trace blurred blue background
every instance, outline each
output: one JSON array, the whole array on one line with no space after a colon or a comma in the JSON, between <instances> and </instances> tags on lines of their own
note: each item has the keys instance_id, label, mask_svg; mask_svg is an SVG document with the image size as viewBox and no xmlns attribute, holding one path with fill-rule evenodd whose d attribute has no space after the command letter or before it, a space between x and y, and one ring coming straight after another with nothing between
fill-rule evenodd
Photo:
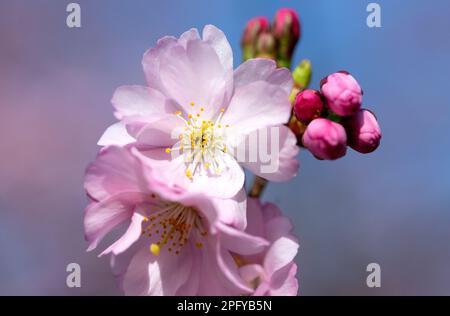
<instances>
[{"instance_id":1,"label":"blurred blue background","mask_svg":"<svg viewBox=\"0 0 450 316\"><path fill-rule=\"evenodd\" d=\"M317 88L320 79L331 72L346 69L356 77L365 91L364 104L376 112L383 131L382 146L372 155L361 155L350 151L345 158L335 162L318 162L307 151L300 152L301 170L299 176L289 183L270 185L263 199L274 201L292 218L301 243L298 259L301 295L377 295L450 294L450 100L448 88L450 69L450 43L447 39L450 28L450 2L445 0L421 1L379 0L382 10L382 28L367 28L366 23L368 0L279 1L266 0L188 1L78 1L82 10L82 29L68 29L65 23L67 1L39 0L1 0L0 8L0 294L54 294L58 295L119 294L109 270L107 259L95 257L100 252L87 253L83 235L82 216L86 201L83 185L83 171L98 149L95 144L104 129L114 121L110 99L115 88L124 84L144 84L140 61L144 51L164 35L179 35L188 28L214 24L225 32L234 50L235 67L241 60L239 43L242 30L247 20L256 15L272 16L279 7L294 7L300 15L303 35L295 55L296 62L305 57L312 60L314 71L312 87ZM77 289L66 288L66 264L78 262L82 269L82 287ZM379 263L382 271L381 288L371 289L366 286L366 266L372 262Z\"/></svg>"}]
</instances>

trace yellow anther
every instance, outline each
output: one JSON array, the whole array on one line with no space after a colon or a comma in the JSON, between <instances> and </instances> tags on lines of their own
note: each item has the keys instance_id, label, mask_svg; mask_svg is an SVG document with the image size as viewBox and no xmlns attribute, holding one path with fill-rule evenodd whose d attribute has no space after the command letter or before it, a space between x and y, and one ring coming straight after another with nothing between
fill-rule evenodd
<instances>
[{"instance_id":1,"label":"yellow anther","mask_svg":"<svg viewBox=\"0 0 450 316\"><path fill-rule=\"evenodd\" d=\"M204 165L204 167L207 171L209 169L210 165L207 161Z\"/></svg>"},{"instance_id":2,"label":"yellow anther","mask_svg":"<svg viewBox=\"0 0 450 316\"><path fill-rule=\"evenodd\" d=\"M204 111L204 108L202 106L200 110L203 111Z\"/></svg>"},{"instance_id":3,"label":"yellow anther","mask_svg":"<svg viewBox=\"0 0 450 316\"><path fill-rule=\"evenodd\" d=\"M152 243L150 246L150 251L156 256L158 256L160 252L160 246L156 244Z\"/></svg>"},{"instance_id":4,"label":"yellow anther","mask_svg":"<svg viewBox=\"0 0 450 316\"><path fill-rule=\"evenodd\" d=\"M225 127L228 128L229 127L229 123L228 125L227 123Z\"/></svg>"},{"instance_id":5,"label":"yellow anther","mask_svg":"<svg viewBox=\"0 0 450 316\"><path fill-rule=\"evenodd\" d=\"M187 177L191 179L192 179L192 173L190 169L189 168L185 170L187 171L185 172Z\"/></svg>"},{"instance_id":6,"label":"yellow anther","mask_svg":"<svg viewBox=\"0 0 450 316\"><path fill-rule=\"evenodd\" d=\"M175 113L176 115L180 115L183 113L180 111L176 111Z\"/></svg>"},{"instance_id":7,"label":"yellow anther","mask_svg":"<svg viewBox=\"0 0 450 316\"><path fill-rule=\"evenodd\" d=\"M188 114L188 118L191 119L193 117L192 114Z\"/></svg>"},{"instance_id":8,"label":"yellow anther","mask_svg":"<svg viewBox=\"0 0 450 316\"><path fill-rule=\"evenodd\" d=\"M144 222L148 222L149 221L148 217L144 217L143 220Z\"/></svg>"},{"instance_id":9,"label":"yellow anther","mask_svg":"<svg viewBox=\"0 0 450 316\"><path fill-rule=\"evenodd\" d=\"M220 111L221 112L223 113L225 110L224 108L221 108Z\"/></svg>"},{"instance_id":10,"label":"yellow anther","mask_svg":"<svg viewBox=\"0 0 450 316\"><path fill-rule=\"evenodd\" d=\"M200 113L199 114L198 112L197 117L200 117Z\"/></svg>"},{"instance_id":11,"label":"yellow anther","mask_svg":"<svg viewBox=\"0 0 450 316\"><path fill-rule=\"evenodd\" d=\"M166 153L171 153L171 148L167 148L165 149Z\"/></svg>"},{"instance_id":12,"label":"yellow anther","mask_svg":"<svg viewBox=\"0 0 450 316\"><path fill-rule=\"evenodd\" d=\"M220 123L218 126L218 128L221 128L222 127Z\"/></svg>"},{"instance_id":13,"label":"yellow anther","mask_svg":"<svg viewBox=\"0 0 450 316\"><path fill-rule=\"evenodd\" d=\"M196 104L194 102L190 102L190 105L193 106Z\"/></svg>"}]
</instances>

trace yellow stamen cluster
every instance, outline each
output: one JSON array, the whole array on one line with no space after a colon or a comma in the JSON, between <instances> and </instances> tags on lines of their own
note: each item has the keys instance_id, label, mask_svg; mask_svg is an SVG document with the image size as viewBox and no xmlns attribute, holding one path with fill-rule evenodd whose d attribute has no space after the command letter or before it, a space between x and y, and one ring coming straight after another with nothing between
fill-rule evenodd
<instances>
[{"instance_id":1,"label":"yellow stamen cluster","mask_svg":"<svg viewBox=\"0 0 450 316\"><path fill-rule=\"evenodd\" d=\"M225 111L222 107L218 116L215 121L202 119L201 118L205 111L205 107L200 107L199 111L187 114L187 119L183 118L180 111L174 112L186 123L185 132L179 136L180 142L172 148L166 148L166 153L170 153L174 150L180 150L180 153L184 155L186 165L185 175L191 180L195 173L203 171L206 172L220 173L221 168L219 167L220 161L219 156L227 151L224 131L220 122ZM195 103L191 101L190 105L195 108ZM229 127L228 123L225 127Z\"/></svg>"},{"instance_id":2,"label":"yellow stamen cluster","mask_svg":"<svg viewBox=\"0 0 450 316\"><path fill-rule=\"evenodd\" d=\"M152 213L145 221L149 223L142 229L142 235L155 239L156 236L156 242L151 243L149 250L156 256L158 256L163 247L166 246L169 252L174 252L177 256L183 247L187 242L193 229L194 229L198 232L197 237L203 237L207 236L207 232L204 230L201 216L200 216L195 208L187 207L177 203L167 203L162 210ZM195 243L197 248L202 248L203 244L200 240Z\"/></svg>"}]
</instances>

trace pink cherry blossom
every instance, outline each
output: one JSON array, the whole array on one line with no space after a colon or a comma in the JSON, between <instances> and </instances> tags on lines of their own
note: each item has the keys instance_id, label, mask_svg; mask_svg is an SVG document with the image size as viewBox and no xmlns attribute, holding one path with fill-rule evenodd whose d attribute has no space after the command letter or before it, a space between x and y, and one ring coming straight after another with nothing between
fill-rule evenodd
<instances>
[{"instance_id":1,"label":"pink cherry blossom","mask_svg":"<svg viewBox=\"0 0 450 316\"><path fill-rule=\"evenodd\" d=\"M165 171L162 175L169 186L180 187L222 198L235 196L243 186L244 174L242 167L250 168L255 173L271 181L285 181L295 176L298 168L296 138L285 125L291 115L291 106L288 100L292 85L291 73L286 68L277 69L274 61L266 59L250 59L233 71L232 50L223 32L211 25L206 25L201 39L197 29L192 29L182 34L180 38L166 37L159 40L157 46L144 53L143 66L148 86L124 86L117 89L112 99L116 117L121 121L106 130L98 144L103 146L113 144L122 146L132 143L151 161ZM279 131L273 143L279 147L276 153L271 155L271 161L277 167L268 171L261 167L266 163L257 152L254 162L237 159L238 148L243 145L250 135L269 131L275 127ZM243 156L248 157L250 152L259 149L247 146Z\"/></svg>"},{"instance_id":2,"label":"pink cherry blossom","mask_svg":"<svg viewBox=\"0 0 450 316\"><path fill-rule=\"evenodd\" d=\"M198 192L192 192L180 187L171 187L162 182L149 164L143 162L143 156L135 148L111 146L102 149L97 158L86 170L85 188L91 201L85 212L84 222L86 238L89 244L88 250L93 250L106 234L117 227L125 226L125 232L100 255L111 254L111 266L124 292L131 295L233 295L251 293L252 290L240 275L231 253L251 255L261 251L269 244L265 239L249 235L243 231L246 226L246 197L243 189L232 199L213 198Z\"/></svg>"},{"instance_id":3,"label":"pink cherry blossom","mask_svg":"<svg viewBox=\"0 0 450 316\"><path fill-rule=\"evenodd\" d=\"M289 219L283 216L281 212L274 204L268 203L263 204L257 199L249 198L247 210L248 218L248 224L246 232L252 235L261 237L266 239L270 242L270 246L260 253L256 255L247 256L235 255L235 259L240 266L240 273L245 280L255 289L252 295L259 296L290 296L297 295L298 289L298 282L296 278L297 266L294 261L296 255L298 250L298 241L292 234L292 225Z\"/></svg>"}]
</instances>

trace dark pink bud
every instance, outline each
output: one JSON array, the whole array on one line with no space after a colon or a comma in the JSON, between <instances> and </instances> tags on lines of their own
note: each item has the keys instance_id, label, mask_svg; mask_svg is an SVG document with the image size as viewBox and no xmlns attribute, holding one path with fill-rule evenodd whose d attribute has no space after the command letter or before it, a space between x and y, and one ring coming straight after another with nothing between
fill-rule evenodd
<instances>
[{"instance_id":1,"label":"dark pink bud","mask_svg":"<svg viewBox=\"0 0 450 316\"><path fill-rule=\"evenodd\" d=\"M260 34L264 33L269 32L270 28L270 24L269 20L265 17L255 17L249 20L245 28L242 36L241 43L243 50L244 60L250 59L255 57L256 44Z\"/></svg>"},{"instance_id":2,"label":"dark pink bud","mask_svg":"<svg viewBox=\"0 0 450 316\"><path fill-rule=\"evenodd\" d=\"M298 16L295 10L287 8L282 8L277 11L274 20L274 34L277 38L281 38L284 36L288 36L293 39L296 43L300 36L300 24Z\"/></svg>"},{"instance_id":3,"label":"dark pink bud","mask_svg":"<svg viewBox=\"0 0 450 316\"><path fill-rule=\"evenodd\" d=\"M355 114L349 118L345 121L345 125L348 136L348 143L350 147L359 152L366 154L374 151L379 146L380 142L382 136L380 127L374 114L368 110L362 109Z\"/></svg>"},{"instance_id":4,"label":"dark pink bud","mask_svg":"<svg viewBox=\"0 0 450 316\"><path fill-rule=\"evenodd\" d=\"M342 125L339 124L324 118L319 118L312 121L308 126L303 136L302 140L303 144L316 158L326 160L334 160L343 157L346 153L347 145L346 147L347 138L345 130Z\"/></svg>"},{"instance_id":5,"label":"dark pink bud","mask_svg":"<svg viewBox=\"0 0 450 316\"><path fill-rule=\"evenodd\" d=\"M299 19L297 14L293 9L283 8L278 10L275 16L274 20L273 33L278 43L278 52L277 61L279 66L286 67L290 67L292 56L296 45L299 39L300 35L300 24Z\"/></svg>"},{"instance_id":6,"label":"dark pink bud","mask_svg":"<svg viewBox=\"0 0 450 316\"><path fill-rule=\"evenodd\" d=\"M266 58L273 59L276 57L276 42L272 34L268 32L260 34L260 35L257 41L256 46L256 56L254 57L262 57Z\"/></svg>"},{"instance_id":7,"label":"dark pink bud","mask_svg":"<svg viewBox=\"0 0 450 316\"><path fill-rule=\"evenodd\" d=\"M297 118L298 119L307 124L314 119L318 118L321 114L323 109L323 104L320 93L315 90L307 89L309 90L304 90L297 95L294 102L294 112Z\"/></svg>"},{"instance_id":8,"label":"dark pink bud","mask_svg":"<svg viewBox=\"0 0 450 316\"><path fill-rule=\"evenodd\" d=\"M333 112L341 116L349 116L355 114L361 107L363 93L357 81L347 72L338 72L330 75L321 81L321 91L326 100L329 107Z\"/></svg>"}]
</instances>

